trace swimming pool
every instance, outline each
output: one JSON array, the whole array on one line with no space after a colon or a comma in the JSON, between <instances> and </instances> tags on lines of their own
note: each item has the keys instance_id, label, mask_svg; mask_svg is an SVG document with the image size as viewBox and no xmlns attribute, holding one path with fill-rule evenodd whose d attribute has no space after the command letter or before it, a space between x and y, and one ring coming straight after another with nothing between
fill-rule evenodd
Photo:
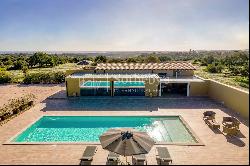
<instances>
[{"instance_id":1,"label":"swimming pool","mask_svg":"<svg viewBox=\"0 0 250 166\"><path fill-rule=\"evenodd\" d=\"M142 81L114 81L114 86L117 87L144 87L145 85L146 84ZM81 87L86 87L90 88L93 87L91 88L98 87L105 87L109 88L111 84L110 81L87 81L82 83Z\"/></svg>"},{"instance_id":2,"label":"swimming pool","mask_svg":"<svg viewBox=\"0 0 250 166\"><path fill-rule=\"evenodd\" d=\"M99 136L106 131L111 128L133 128L140 131L145 131L157 142L171 143L175 143L194 144L199 142L193 135L187 125L183 123L182 119L178 116L44 116L37 121L12 140L10 142L23 143L30 143L63 142L71 143L74 142L99 142Z\"/></svg>"},{"instance_id":3,"label":"swimming pool","mask_svg":"<svg viewBox=\"0 0 250 166\"><path fill-rule=\"evenodd\" d=\"M83 96L112 96L112 92L113 92L113 96L145 96L145 83L142 81L114 81L113 85L111 87L111 82L109 81L85 81L87 82L83 82L80 87L80 95Z\"/></svg>"}]
</instances>

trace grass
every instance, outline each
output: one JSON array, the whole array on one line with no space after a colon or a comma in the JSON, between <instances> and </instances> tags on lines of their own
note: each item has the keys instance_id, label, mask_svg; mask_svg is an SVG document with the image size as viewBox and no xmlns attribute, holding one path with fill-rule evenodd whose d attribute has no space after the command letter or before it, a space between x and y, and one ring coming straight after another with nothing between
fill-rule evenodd
<instances>
[{"instance_id":1,"label":"grass","mask_svg":"<svg viewBox=\"0 0 250 166\"><path fill-rule=\"evenodd\" d=\"M236 87L241 89L244 90L248 91L249 90L249 86L248 83L244 83L239 81L243 77L238 76L234 76L230 75L227 71L223 71L222 73L210 73L203 70L207 67L203 66L196 66L197 68L196 72L195 70L195 75L199 76L206 79L212 79L222 83Z\"/></svg>"},{"instance_id":2,"label":"grass","mask_svg":"<svg viewBox=\"0 0 250 166\"><path fill-rule=\"evenodd\" d=\"M56 72L61 71L65 72L66 70L78 68L80 66L75 63L66 63L68 64L63 64L50 68L37 68L29 69L28 72L29 73L48 72ZM13 81L14 83L18 83L22 82L23 78L24 80L24 75L22 71L23 70L10 70L9 72L13 77Z\"/></svg>"}]
</instances>

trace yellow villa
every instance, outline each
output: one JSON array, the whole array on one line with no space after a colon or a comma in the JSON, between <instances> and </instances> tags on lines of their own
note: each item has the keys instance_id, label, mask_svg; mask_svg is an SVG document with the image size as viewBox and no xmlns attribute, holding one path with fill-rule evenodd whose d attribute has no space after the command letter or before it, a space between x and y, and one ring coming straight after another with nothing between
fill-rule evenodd
<instances>
[{"instance_id":1,"label":"yellow villa","mask_svg":"<svg viewBox=\"0 0 250 166\"><path fill-rule=\"evenodd\" d=\"M88 95L93 96L160 96L175 94L186 96L195 95L199 92L202 96L204 91L197 92L197 86L192 86L197 84L204 83L204 80L198 78L194 76L194 72L195 68L191 63L187 62L169 62L167 63L99 63L96 67L77 69L79 70L68 70L67 73L66 83L68 96L84 96Z\"/></svg>"}]
</instances>

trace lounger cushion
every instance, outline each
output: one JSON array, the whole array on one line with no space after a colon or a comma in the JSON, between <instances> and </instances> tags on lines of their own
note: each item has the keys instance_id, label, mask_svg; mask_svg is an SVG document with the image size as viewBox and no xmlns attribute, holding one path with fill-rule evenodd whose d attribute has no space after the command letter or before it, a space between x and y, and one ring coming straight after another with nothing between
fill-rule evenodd
<instances>
[{"instance_id":1,"label":"lounger cushion","mask_svg":"<svg viewBox=\"0 0 250 166\"><path fill-rule=\"evenodd\" d=\"M172 162L172 159L167 148L165 147L156 147L156 148L158 152L158 156L156 157L163 161L167 161Z\"/></svg>"},{"instance_id":2,"label":"lounger cushion","mask_svg":"<svg viewBox=\"0 0 250 166\"><path fill-rule=\"evenodd\" d=\"M83 155L80 160L92 160L95 153L97 149L97 146L87 146L85 150L84 151Z\"/></svg>"}]
</instances>

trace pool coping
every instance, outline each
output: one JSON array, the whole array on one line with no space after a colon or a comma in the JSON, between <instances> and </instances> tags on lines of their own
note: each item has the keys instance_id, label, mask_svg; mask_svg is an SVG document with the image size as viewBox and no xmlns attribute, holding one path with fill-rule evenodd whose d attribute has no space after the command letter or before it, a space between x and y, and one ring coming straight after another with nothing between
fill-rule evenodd
<instances>
[{"instance_id":1,"label":"pool coping","mask_svg":"<svg viewBox=\"0 0 250 166\"><path fill-rule=\"evenodd\" d=\"M34 124L43 117L46 116L78 116L76 115L41 115L29 124L24 128L18 132L13 136L3 143L1 144L4 145L101 145L101 143L99 142L12 142L12 140ZM139 115L141 117L174 117L178 116L180 118L181 122L196 142L197 143L191 143L173 142L156 142L155 145L168 145L187 146L205 146L205 145L201 140L195 133L194 131L188 124L181 115ZM138 116L138 115L125 115L128 117L133 117ZM111 115L114 116L121 117L121 115ZM106 116L111 116L109 115L101 115L101 116L105 117ZM83 115L85 116L94 116L92 115ZM98 116L100 117L100 115L95 115L93 115L97 117ZM82 115L78 115L81 116L83 116Z\"/></svg>"}]
</instances>

